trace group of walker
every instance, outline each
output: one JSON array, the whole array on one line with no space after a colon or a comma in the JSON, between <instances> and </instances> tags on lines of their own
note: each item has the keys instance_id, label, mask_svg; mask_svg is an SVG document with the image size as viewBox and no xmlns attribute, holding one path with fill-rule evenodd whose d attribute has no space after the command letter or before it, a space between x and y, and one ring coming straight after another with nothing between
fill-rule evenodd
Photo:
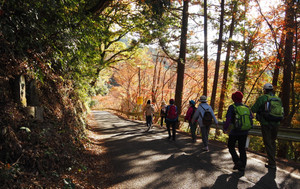
<instances>
[{"instance_id":1,"label":"group of walker","mask_svg":"<svg viewBox=\"0 0 300 189\"><path fill-rule=\"evenodd\" d=\"M234 164L233 169L244 172L247 163L246 148L246 144L248 132L253 126L253 113L256 113L256 119L260 122L261 126L263 140L267 154L268 161L264 166L270 169L276 169L275 152L276 154L276 139L280 122L283 118L283 110L281 100L280 98L274 95L273 87L269 82L263 86L264 94L257 99L254 105L250 108L242 103L243 93L238 91L232 94L233 104L229 106L226 115L226 120L223 125L223 132L229 134L228 143L228 148ZM208 139L210 127L213 121L218 127L218 122L211 106L207 104L207 99L204 95L199 98L200 103L197 108L195 107L196 103L193 99L189 101L189 107L184 118L189 124L193 143L196 142L196 130L198 124L200 128L203 145L202 151L209 151L208 143ZM174 99L170 99L167 106L163 101L160 114L161 116L161 127L163 127L163 121L165 121L168 133L168 139L174 141L176 140L176 125L178 121L178 117L177 108L175 104ZM152 119L154 111L154 108L149 99L144 110L146 115L146 122L149 130L152 126ZM239 156L235 149L236 142L238 144ZM172 134L171 131L171 126L172 128Z\"/></svg>"}]
</instances>

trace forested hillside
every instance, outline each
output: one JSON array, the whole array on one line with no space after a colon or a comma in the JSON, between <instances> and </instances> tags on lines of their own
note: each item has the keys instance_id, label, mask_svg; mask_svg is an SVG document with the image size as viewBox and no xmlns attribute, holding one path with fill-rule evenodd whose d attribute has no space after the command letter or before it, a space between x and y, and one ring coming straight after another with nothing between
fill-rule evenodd
<instances>
[{"instance_id":1,"label":"forested hillside","mask_svg":"<svg viewBox=\"0 0 300 189\"><path fill-rule=\"evenodd\" d=\"M278 96L282 97L285 117L280 126L288 128L300 128L299 104L300 100L299 49L299 0L277 1L273 4L263 0L227 1L211 1L187 0L183 1L157 0L116 1L104 0L67 0L59 1L53 0L37 1L15 0L0 0L0 136L0 183L7 187L29 187L25 184L28 179L40 178L39 175L59 175L58 169L65 170L73 166L80 167L80 163L72 161L73 158L81 158L81 152L85 150L86 138L86 118L90 107L105 109L109 108L130 112L141 112L141 106L137 104L138 97L146 101L151 98L157 112L163 101L173 98L182 115L186 112L189 100L198 100L201 95L206 95L219 120L223 120L228 106L231 102L231 94L238 90L244 93L244 100L247 105L251 106L262 92L262 86L266 83L272 83ZM282 141L279 146L279 156L300 161L299 143L289 143Z\"/></svg>"}]
</instances>

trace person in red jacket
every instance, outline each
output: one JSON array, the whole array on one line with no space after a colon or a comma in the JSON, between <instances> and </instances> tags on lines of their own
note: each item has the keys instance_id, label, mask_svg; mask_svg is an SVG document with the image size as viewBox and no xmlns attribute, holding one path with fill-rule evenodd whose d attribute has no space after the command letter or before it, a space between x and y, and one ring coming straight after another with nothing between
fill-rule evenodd
<instances>
[{"instance_id":1,"label":"person in red jacket","mask_svg":"<svg viewBox=\"0 0 300 189\"><path fill-rule=\"evenodd\" d=\"M187 121L189 122L189 126L191 131L192 138L192 142L196 142L196 137L195 132L197 124L196 126L196 124L192 122L193 114L194 114L196 109L195 105L195 101L194 100L190 100L189 102L189 106L190 105L186 114L184 118L186 122Z\"/></svg>"},{"instance_id":2,"label":"person in red jacket","mask_svg":"<svg viewBox=\"0 0 300 189\"><path fill-rule=\"evenodd\" d=\"M177 106L173 103L175 103L174 99L170 99L169 102L170 104L167 106L166 111L166 123L168 134L169 134L168 139L170 140L172 136L172 139L174 142L176 138L176 125L178 121L178 113ZM172 135L171 134L170 127L172 127Z\"/></svg>"}]
</instances>

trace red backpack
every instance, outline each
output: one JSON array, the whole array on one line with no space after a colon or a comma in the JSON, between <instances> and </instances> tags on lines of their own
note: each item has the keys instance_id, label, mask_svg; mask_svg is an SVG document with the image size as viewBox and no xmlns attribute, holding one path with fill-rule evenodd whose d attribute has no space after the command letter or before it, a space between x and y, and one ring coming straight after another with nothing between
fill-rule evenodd
<instances>
[{"instance_id":1,"label":"red backpack","mask_svg":"<svg viewBox=\"0 0 300 189\"><path fill-rule=\"evenodd\" d=\"M170 120L176 120L178 116L177 109L178 108L174 105L169 105L171 106L168 106L167 114L166 118Z\"/></svg>"}]
</instances>

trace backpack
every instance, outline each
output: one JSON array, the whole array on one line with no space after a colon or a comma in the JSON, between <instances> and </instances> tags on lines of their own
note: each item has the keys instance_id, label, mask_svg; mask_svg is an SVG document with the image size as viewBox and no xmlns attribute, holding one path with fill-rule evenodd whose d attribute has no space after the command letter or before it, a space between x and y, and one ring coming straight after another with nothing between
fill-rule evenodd
<instances>
[{"instance_id":1,"label":"backpack","mask_svg":"<svg viewBox=\"0 0 300 189\"><path fill-rule=\"evenodd\" d=\"M191 115L191 120L193 116L196 111L197 108L194 106L193 107L193 111Z\"/></svg>"},{"instance_id":2,"label":"backpack","mask_svg":"<svg viewBox=\"0 0 300 189\"><path fill-rule=\"evenodd\" d=\"M162 106L160 111L160 115L163 117L167 116L166 115L166 106Z\"/></svg>"},{"instance_id":3,"label":"backpack","mask_svg":"<svg viewBox=\"0 0 300 189\"><path fill-rule=\"evenodd\" d=\"M266 121L273 121L278 122L282 120L284 116L283 114L284 114L281 100L280 98L276 96L266 95L268 99L267 98L267 102L265 102L264 114L263 115Z\"/></svg>"},{"instance_id":4,"label":"backpack","mask_svg":"<svg viewBox=\"0 0 300 189\"><path fill-rule=\"evenodd\" d=\"M169 105L171 106L168 106L167 114L166 118L170 120L176 120L178 116L177 109L178 108L174 105Z\"/></svg>"},{"instance_id":5,"label":"backpack","mask_svg":"<svg viewBox=\"0 0 300 189\"><path fill-rule=\"evenodd\" d=\"M201 106L203 110L206 110L205 111L202 118L202 122L204 126L209 126L211 125L213 121L213 117L210 111L208 110L210 109L204 109L201 105L199 106Z\"/></svg>"},{"instance_id":6,"label":"backpack","mask_svg":"<svg viewBox=\"0 0 300 189\"><path fill-rule=\"evenodd\" d=\"M252 128L252 124L250 116L250 110L247 106L243 105L241 105L237 106L233 104L234 110L235 115L234 120L233 128L237 130L239 130L246 131L251 129Z\"/></svg>"}]
</instances>

